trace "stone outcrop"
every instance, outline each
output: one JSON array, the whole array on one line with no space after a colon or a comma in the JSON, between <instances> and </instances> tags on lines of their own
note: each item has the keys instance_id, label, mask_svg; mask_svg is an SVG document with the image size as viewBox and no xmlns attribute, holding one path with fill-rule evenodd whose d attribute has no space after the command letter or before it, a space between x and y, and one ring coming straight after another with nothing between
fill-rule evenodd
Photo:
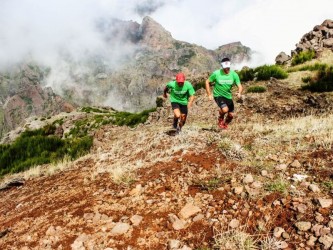
<instances>
[{"instance_id":1,"label":"stone outcrop","mask_svg":"<svg viewBox=\"0 0 333 250\"><path fill-rule=\"evenodd\" d=\"M294 54L298 54L299 52L307 50L312 49L316 51L319 51L325 48L333 49L333 20L327 20L324 21L321 25L316 25L313 29L313 30L307 33L301 38L300 42L296 44L296 49L290 53Z\"/></svg>"},{"instance_id":2,"label":"stone outcrop","mask_svg":"<svg viewBox=\"0 0 333 250\"><path fill-rule=\"evenodd\" d=\"M284 52L280 52L278 56L275 59L276 64L281 65L283 65L287 63L291 58L291 57Z\"/></svg>"},{"instance_id":3,"label":"stone outcrop","mask_svg":"<svg viewBox=\"0 0 333 250\"><path fill-rule=\"evenodd\" d=\"M291 51L291 56L287 55L285 52L281 52L276 56L275 60L276 64L281 65L288 64L293 56L298 54L303 51L311 50L315 50L317 57L324 49L331 49L333 52L333 20L326 19L321 25L316 25L313 30L303 35L299 42L296 45L296 49Z\"/></svg>"}]
</instances>

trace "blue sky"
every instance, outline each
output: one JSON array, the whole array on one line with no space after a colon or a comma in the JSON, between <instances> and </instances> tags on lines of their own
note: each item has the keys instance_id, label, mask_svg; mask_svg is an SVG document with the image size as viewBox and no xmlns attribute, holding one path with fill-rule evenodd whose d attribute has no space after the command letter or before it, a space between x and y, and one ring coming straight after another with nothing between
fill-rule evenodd
<instances>
[{"instance_id":1,"label":"blue sky","mask_svg":"<svg viewBox=\"0 0 333 250\"><path fill-rule=\"evenodd\" d=\"M197 44L212 50L223 44L237 41L261 53L260 61L256 61L255 64L272 63L279 52L283 51L289 54L291 50L295 49L295 45L304 34L312 30L315 25L320 24L326 19L333 19L332 13L333 5L333 0L320 0L314 1L302 0L180 0L48 0L0 0L0 66L14 62L27 55L33 55L48 62L53 60L59 48L65 47L74 54L79 54L87 50L101 50L103 42L92 26L98 18L107 18L114 17L126 20L132 20L140 23L144 16L149 15L169 31L175 39Z\"/></svg>"}]
</instances>

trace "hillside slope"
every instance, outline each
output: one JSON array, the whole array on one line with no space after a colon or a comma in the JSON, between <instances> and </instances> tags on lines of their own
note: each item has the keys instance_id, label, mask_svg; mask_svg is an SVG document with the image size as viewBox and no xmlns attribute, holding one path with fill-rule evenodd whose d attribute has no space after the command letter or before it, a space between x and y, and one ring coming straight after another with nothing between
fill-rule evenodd
<instances>
[{"instance_id":1,"label":"hillside slope","mask_svg":"<svg viewBox=\"0 0 333 250\"><path fill-rule=\"evenodd\" d=\"M333 185L333 159L332 136L333 132L332 93L317 94L298 90L289 82L272 79L264 82L251 82L244 84L245 88L255 85L264 85L268 90L263 93L247 93L243 102L236 102L237 116L228 130L218 130L216 124L217 109L214 103L208 100L203 89L197 91L195 103L189 114L188 122L178 136L170 135L172 116L169 100L151 116L147 123L133 128L106 125L94 132L94 147L91 153L73 162L41 166L22 174L5 178L2 182L0 201L0 249L202 249L307 249L320 248L329 249L333 241L332 195Z\"/></svg>"}]
</instances>

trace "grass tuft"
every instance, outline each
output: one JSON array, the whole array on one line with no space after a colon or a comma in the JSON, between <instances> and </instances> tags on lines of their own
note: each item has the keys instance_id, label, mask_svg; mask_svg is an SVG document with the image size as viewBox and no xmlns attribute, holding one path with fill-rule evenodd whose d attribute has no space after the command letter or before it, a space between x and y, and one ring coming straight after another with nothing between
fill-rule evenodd
<instances>
[{"instance_id":1,"label":"grass tuft","mask_svg":"<svg viewBox=\"0 0 333 250\"><path fill-rule=\"evenodd\" d=\"M254 79L255 75L255 70L251 68L243 68L242 70L238 71L237 72L239 76L241 81L243 82L252 81Z\"/></svg>"},{"instance_id":2,"label":"grass tuft","mask_svg":"<svg viewBox=\"0 0 333 250\"><path fill-rule=\"evenodd\" d=\"M277 180L273 182L270 182L265 185L265 190L269 191L270 192L278 192L282 194L286 194L288 190L288 184L285 180L281 179Z\"/></svg>"},{"instance_id":3,"label":"grass tuft","mask_svg":"<svg viewBox=\"0 0 333 250\"><path fill-rule=\"evenodd\" d=\"M316 76L311 79L305 79L307 80L307 84L303 86L302 87L303 90L309 90L313 92L328 92L333 91L333 66L326 66L326 67L319 70L318 71Z\"/></svg>"},{"instance_id":4,"label":"grass tuft","mask_svg":"<svg viewBox=\"0 0 333 250\"><path fill-rule=\"evenodd\" d=\"M307 51L302 51L298 54L297 54L292 58L291 65L293 66L301 64L307 61L309 61L315 58L315 51L313 50L305 50Z\"/></svg>"},{"instance_id":5,"label":"grass tuft","mask_svg":"<svg viewBox=\"0 0 333 250\"><path fill-rule=\"evenodd\" d=\"M247 93L262 93L267 91L267 89L263 86L251 86L247 88Z\"/></svg>"},{"instance_id":6,"label":"grass tuft","mask_svg":"<svg viewBox=\"0 0 333 250\"><path fill-rule=\"evenodd\" d=\"M214 249L226 249L231 250L235 249L242 250L254 250L259 249L257 246L257 242L252 236L245 232L240 230L233 229L225 232L219 232L215 233L214 238Z\"/></svg>"},{"instance_id":7,"label":"grass tuft","mask_svg":"<svg viewBox=\"0 0 333 250\"><path fill-rule=\"evenodd\" d=\"M272 77L278 79L284 79L288 77L288 75L286 71L281 67L277 65L264 65L259 67L258 67L255 69L257 80L268 80Z\"/></svg>"},{"instance_id":8,"label":"grass tuft","mask_svg":"<svg viewBox=\"0 0 333 250\"><path fill-rule=\"evenodd\" d=\"M288 73L281 67L277 65L263 65L253 69L246 68L236 72L239 74L241 82L242 81L250 81L255 80L255 79L259 81L262 80L268 80L272 77L278 79L284 79L288 77Z\"/></svg>"}]
</instances>

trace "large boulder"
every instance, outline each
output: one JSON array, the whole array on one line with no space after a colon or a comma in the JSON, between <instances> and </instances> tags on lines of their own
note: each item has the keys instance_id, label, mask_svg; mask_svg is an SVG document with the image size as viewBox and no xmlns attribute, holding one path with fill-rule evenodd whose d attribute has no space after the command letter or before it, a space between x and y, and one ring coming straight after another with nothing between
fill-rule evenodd
<instances>
[{"instance_id":1,"label":"large boulder","mask_svg":"<svg viewBox=\"0 0 333 250\"><path fill-rule=\"evenodd\" d=\"M304 34L299 43L296 44L296 49L291 52L292 56L306 50L315 50L316 52L320 51L324 48L328 48L333 50L333 21L328 19L327 19L320 25L316 25L313 29L313 30L305 34Z\"/></svg>"},{"instance_id":2,"label":"large boulder","mask_svg":"<svg viewBox=\"0 0 333 250\"><path fill-rule=\"evenodd\" d=\"M281 65L283 65L287 63L291 58L291 57L284 52L280 52L276 58L275 59L276 64Z\"/></svg>"}]
</instances>

